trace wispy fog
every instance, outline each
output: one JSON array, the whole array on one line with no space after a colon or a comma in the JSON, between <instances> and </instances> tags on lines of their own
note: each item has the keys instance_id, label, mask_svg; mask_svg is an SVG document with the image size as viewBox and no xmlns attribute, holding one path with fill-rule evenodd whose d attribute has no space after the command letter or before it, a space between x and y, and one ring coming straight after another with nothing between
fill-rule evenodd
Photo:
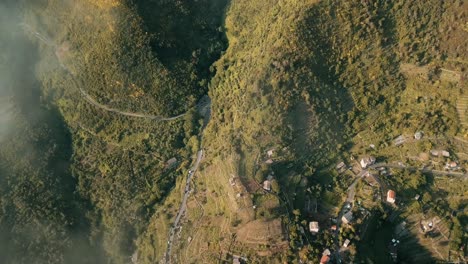
<instances>
[{"instance_id":1,"label":"wispy fog","mask_svg":"<svg viewBox=\"0 0 468 264\"><path fill-rule=\"evenodd\" d=\"M19 95L24 102L28 102L31 97L31 87L37 86L34 76L31 77L36 60L36 50L32 44L26 37L24 31L21 26L21 16L19 11L14 5L3 1L0 5L0 142L2 142L7 134L11 131L12 124L14 120L15 106L15 102Z\"/></svg>"}]
</instances>

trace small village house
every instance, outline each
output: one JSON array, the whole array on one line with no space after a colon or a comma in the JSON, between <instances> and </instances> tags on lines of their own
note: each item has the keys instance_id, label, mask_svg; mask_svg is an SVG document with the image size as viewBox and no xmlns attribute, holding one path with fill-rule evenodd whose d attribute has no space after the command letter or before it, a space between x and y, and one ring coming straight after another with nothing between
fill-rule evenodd
<instances>
[{"instance_id":1,"label":"small village house","mask_svg":"<svg viewBox=\"0 0 468 264\"><path fill-rule=\"evenodd\" d=\"M387 193L387 202L393 204L395 203L395 199L396 195L395 191L391 190L390 189Z\"/></svg>"},{"instance_id":2,"label":"small village house","mask_svg":"<svg viewBox=\"0 0 468 264\"><path fill-rule=\"evenodd\" d=\"M361 159L360 164L363 169L364 169L371 165L375 163L376 159L374 157L370 156L369 157L365 157Z\"/></svg>"},{"instance_id":3,"label":"small village house","mask_svg":"<svg viewBox=\"0 0 468 264\"><path fill-rule=\"evenodd\" d=\"M337 225L332 225L330 229L332 230L330 231L337 231Z\"/></svg>"},{"instance_id":4,"label":"small village house","mask_svg":"<svg viewBox=\"0 0 468 264\"><path fill-rule=\"evenodd\" d=\"M320 260L320 264L325 264L329 262L331 253L329 249L325 249Z\"/></svg>"},{"instance_id":5,"label":"small village house","mask_svg":"<svg viewBox=\"0 0 468 264\"><path fill-rule=\"evenodd\" d=\"M343 215L341 219L341 221L345 224L349 224L353 219L353 215L352 211L349 211Z\"/></svg>"},{"instance_id":6,"label":"small village house","mask_svg":"<svg viewBox=\"0 0 468 264\"><path fill-rule=\"evenodd\" d=\"M423 132L421 131L419 131L415 133L414 136L415 139L418 140L422 139L423 135Z\"/></svg>"},{"instance_id":7,"label":"small village house","mask_svg":"<svg viewBox=\"0 0 468 264\"><path fill-rule=\"evenodd\" d=\"M271 158L272 157L274 153L274 149L271 149L267 151L268 158L269 156Z\"/></svg>"},{"instance_id":8,"label":"small village house","mask_svg":"<svg viewBox=\"0 0 468 264\"><path fill-rule=\"evenodd\" d=\"M319 232L319 226L318 222L314 221L313 221L309 223L309 229L311 233L315 234Z\"/></svg>"},{"instance_id":9,"label":"small village house","mask_svg":"<svg viewBox=\"0 0 468 264\"><path fill-rule=\"evenodd\" d=\"M271 191L271 181L267 180L266 179L263 183L263 189L267 191Z\"/></svg>"},{"instance_id":10,"label":"small village house","mask_svg":"<svg viewBox=\"0 0 468 264\"><path fill-rule=\"evenodd\" d=\"M445 169L452 170L454 170L458 168L458 164L454 161L450 161L452 162L447 162L446 167L445 165Z\"/></svg>"},{"instance_id":11,"label":"small village house","mask_svg":"<svg viewBox=\"0 0 468 264\"><path fill-rule=\"evenodd\" d=\"M448 151L444 150L442 150L441 153L443 157L448 157L446 158L450 157L450 153Z\"/></svg>"},{"instance_id":12,"label":"small village house","mask_svg":"<svg viewBox=\"0 0 468 264\"><path fill-rule=\"evenodd\" d=\"M336 169L339 170L345 166L345 163L343 162L341 162L336 165Z\"/></svg>"},{"instance_id":13,"label":"small village house","mask_svg":"<svg viewBox=\"0 0 468 264\"><path fill-rule=\"evenodd\" d=\"M404 136L402 135L398 136L395 140L394 138L394 144L395 146L399 146L403 144L406 140Z\"/></svg>"},{"instance_id":14,"label":"small village house","mask_svg":"<svg viewBox=\"0 0 468 264\"><path fill-rule=\"evenodd\" d=\"M346 239L343 244L343 247L347 248L349 245L351 241L348 239Z\"/></svg>"},{"instance_id":15,"label":"small village house","mask_svg":"<svg viewBox=\"0 0 468 264\"><path fill-rule=\"evenodd\" d=\"M329 262L330 258L328 255L323 255L320 260L320 264L325 264Z\"/></svg>"}]
</instances>

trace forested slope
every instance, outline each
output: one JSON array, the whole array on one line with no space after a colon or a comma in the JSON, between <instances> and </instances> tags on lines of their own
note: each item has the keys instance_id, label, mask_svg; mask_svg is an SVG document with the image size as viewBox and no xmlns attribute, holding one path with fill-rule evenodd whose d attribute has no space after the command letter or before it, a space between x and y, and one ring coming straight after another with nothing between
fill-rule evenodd
<instances>
[{"instance_id":1,"label":"forested slope","mask_svg":"<svg viewBox=\"0 0 468 264\"><path fill-rule=\"evenodd\" d=\"M209 157L198 186L200 190L195 200L202 201L202 206L194 208L189 227L197 231L188 232L193 242L183 244L179 257L189 262L198 251L207 251L197 261L211 262L238 254L248 255L255 261L297 260L297 253L316 263L324 249L332 245L329 237L321 237L305 248L299 231L311 217L303 216L306 196L339 203L340 192L345 193L337 176L325 171L342 158L351 155L364 155L371 144L385 150L391 141L399 135L421 130L429 137L456 135L460 129L455 108L455 95L463 92L463 85L442 78L437 70L447 64L445 56L460 56L460 52L448 54L440 51L443 28L454 24L438 21L441 17L458 17L460 3L385 1L268 1L256 2L237 0L230 3L225 22L229 46L222 58L214 64L218 72L211 82L212 118L202 140ZM428 85L409 75L405 68L408 64L428 67L432 84ZM263 181L269 179L272 184L272 192L262 191ZM445 45L452 47L466 43L459 40ZM284 245L285 233L289 233L289 250ZM464 67L459 64L448 66L463 71ZM283 223L282 228L274 225L279 220ZM208 223L219 222L219 228ZM202 241L217 241L213 245Z\"/></svg>"},{"instance_id":2,"label":"forested slope","mask_svg":"<svg viewBox=\"0 0 468 264\"><path fill-rule=\"evenodd\" d=\"M462 1L380 1L201 0L197 1L91 0L76 1L50 0L22 1L0 5L0 180L0 263L129 263L131 256L136 263L155 263L165 258L168 236L185 188L185 177L196 152L203 148L203 161L193 179L185 216L176 235L172 259L174 263L215 263L232 260L233 255L244 256L254 263L318 262L325 248L332 248L335 243L327 231L309 241L302 230L311 218L304 206L313 200L325 204L320 209L331 217L347 192L347 181L331 170L339 161L379 152L379 159L398 158L410 152L409 148L392 149L391 141L399 135L423 131L426 138L466 137L466 130L459 120L465 116L457 105L457 98L466 95L466 4ZM200 111L201 99L207 94L211 99L211 118L205 129ZM423 151L428 151L434 146L429 142L416 145ZM172 120L151 119L142 117L179 117ZM461 247L463 240L458 233L454 246ZM459 230L465 218L459 217L454 229ZM352 259L367 261L376 256L360 259L359 251Z\"/></svg>"},{"instance_id":3,"label":"forested slope","mask_svg":"<svg viewBox=\"0 0 468 264\"><path fill-rule=\"evenodd\" d=\"M220 51L223 41L220 35L195 41L196 45L179 47L187 56L165 59L163 63L159 60L157 50L150 43L156 36L170 34L171 29L161 28L148 33L137 12L137 6L131 1L23 1L2 7L2 13L11 13L2 24L9 34L13 28L21 37L12 40L2 35L11 47L18 47L24 43L25 47L9 55L12 49L2 50L2 75L17 74L16 79L7 84L10 90L1 101L15 101L4 110L16 113L7 117L17 122L4 132L11 132L2 143L2 179L7 185L2 187L2 205L5 209L2 220L2 252L9 252L8 263L36 262L79 263L126 263L135 250L134 240L146 227L148 219L173 186L182 168L186 167L198 145L196 135L199 125L196 103L206 92L206 79L211 74L207 67L197 67L198 59L208 66ZM97 107L84 99L82 90L99 104L121 111L168 117L180 114L186 115L174 121L160 122L148 119L128 117ZM23 53L34 53L36 58L20 63L13 68L7 66ZM217 32L219 24L213 17L208 24L200 18L200 23L209 32ZM32 100L22 100L22 94L32 94ZM202 54L199 46L214 47ZM20 100L7 99L13 94L20 96ZM189 21L194 14L184 13L185 19ZM173 7L174 16L183 11ZM77 258L81 253L87 251L86 258ZM157 41L162 41L171 37L157 37ZM172 158L176 158L176 164L166 162ZM3 247L11 239L16 242ZM28 146L38 144L38 149ZM157 234L163 239L167 234Z\"/></svg>"},{"instance_id":4,"label":"forested slope","mask_svg":"<svg viewBox=\"0 0 468 264\"><path fill-rule=\"evenodd\" d=\"M90 230L85 216L87 209L86 203L75 192L76 181L70 170L70 160L72 153L70 135L62 118L54 106L40 102L40 84L35 77L34 67L39 55L36 47L29 42L21 32L10 32L8 27L15 26L17 11L13 6L8 6L9 14L2 8L0 45L2 49L0 77L2 75L0 94L2 112L0 140L0 263L83 263L100 261L99 246L91 247L85 234ZM86 252L86 257L76 258Z\"/></svg>"}]
</instances>

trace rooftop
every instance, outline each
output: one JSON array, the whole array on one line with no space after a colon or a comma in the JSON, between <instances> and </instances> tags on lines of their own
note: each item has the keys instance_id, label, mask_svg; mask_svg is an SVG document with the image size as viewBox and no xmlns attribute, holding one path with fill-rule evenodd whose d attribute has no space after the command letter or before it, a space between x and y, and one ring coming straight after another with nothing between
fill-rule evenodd
<instances>
[{"instance_id":1,"label":"rooftop","mask_svg":"<svg viewBox=\"0 0 468 264\"><path fill-rule=\"evenodd\" d=\"M263 189L267 191L271 191L271 181L267 180L266 179L263 183Z\"/></svg>"},{"instance_id":2,"label":"rooftop","mask_svg":"<svg viewBox=\"0 0 468 264\"><path fill-rule=\"evenodd\" d=\"M353 219L353 215L352 211L349 211L343 215L341 220L346 224L352 221Z\"/></svg>"},{"instance_id":3,"label":"rooftop","mask_svg":"<svg viewBox=\"0 0 468 264\"><path fill-rule=\"evenodd\" d=\"M309 223L309 228L310 232L315 233L319 232L319 226L318 222L314 221L313 221Z\"/></svg>"},{"instance_id":4,"label":"rooftop","mask_svg":"<svg viewBox=\"0 0 468 264\"><path fill-rule=\"evenodd\" d=\"M320 261L320 264L324 264L329 262L328 261L330 260L330 257L327 255L323 255Z\"/></svg>"},{"instance_id":5,"label":"rooftop","mask_svg":"<svg viewBox=\"0 0 468 264\"><path fill-rule=\"evenodd\" d=\"M343 247L348 247L351 241L348 239L346 239L343 244Z\"/></svg>"}]
</instances>

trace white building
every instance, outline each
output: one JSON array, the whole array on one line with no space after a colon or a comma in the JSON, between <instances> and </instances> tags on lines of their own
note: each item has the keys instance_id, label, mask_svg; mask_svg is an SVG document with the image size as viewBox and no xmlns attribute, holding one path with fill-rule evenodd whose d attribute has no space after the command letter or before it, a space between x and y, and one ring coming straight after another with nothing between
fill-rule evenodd
<instances>
[{"instance_id":1,"label":"white building","mask_svg":"<svg viewBox=\"0 0 468 264\"><path fill-rule=\"evenodd\" d=\"M414 136L415 139L418 140L422 139L423 135L422 131L419 131L415 133Z\"/></svg>"},{"instance_id":2,"label":"white building","mask_svg":"<svg viewBox=\"0 0 468 264\"><path fill-rule=\"evenodd\" d=\"M271 191L271 181L267 180L266 179L263 183L263 189L267 191Z\"/></svg>"},{"instance_id":3,"label":"white building","mask_svg":"<svg viewBox=\"0 0 468 264\"><path fill-rule=\"evenodd\" d=\"M268 157L272 157L274 153L274 149L271 149L267 151L267 153Z\"/></svg>"},{"instance_id":4,"label":"white building","mask_svg":"<svg viewBox=\"0 0 468 264\"><path fill-rule=\"evenodd\" d=\"M318 233L319 231L319 226L318 222L314 221L313 221L309 223L309 229L311 233Z\"/></svg>"},{"instance_id":5,"label":"white building","mask_svg":"<svg viewBox=\"0 0 468 264\"><path fill-rule=\"evenodd\" d=\"M390 189L387 193L387 202L394 204L395 203L395 199L396 195L395 191L391 190Z\"/></svg>"},{"instance_id":6,"label":"white building","mask_svg":"<svg viewBox=\"0 0 468 264\"><path fill-rule=\"evenodd\" d=\"M343 247L347 248L349 245L351 241L348 239L346 239L343 244Z\"/></svg>"},{"instance_id":7,"label":"white building","mask_svg":"<svg viewBox=\"0 0 468 264\"><path fill-rule=\"evenodd\" d=\"M374 157L370 156L369 157L365 157L361 159L360 164L363 169L364 169L371 165L375 163L376 159Z\"/></svg>"}]
</instances>

